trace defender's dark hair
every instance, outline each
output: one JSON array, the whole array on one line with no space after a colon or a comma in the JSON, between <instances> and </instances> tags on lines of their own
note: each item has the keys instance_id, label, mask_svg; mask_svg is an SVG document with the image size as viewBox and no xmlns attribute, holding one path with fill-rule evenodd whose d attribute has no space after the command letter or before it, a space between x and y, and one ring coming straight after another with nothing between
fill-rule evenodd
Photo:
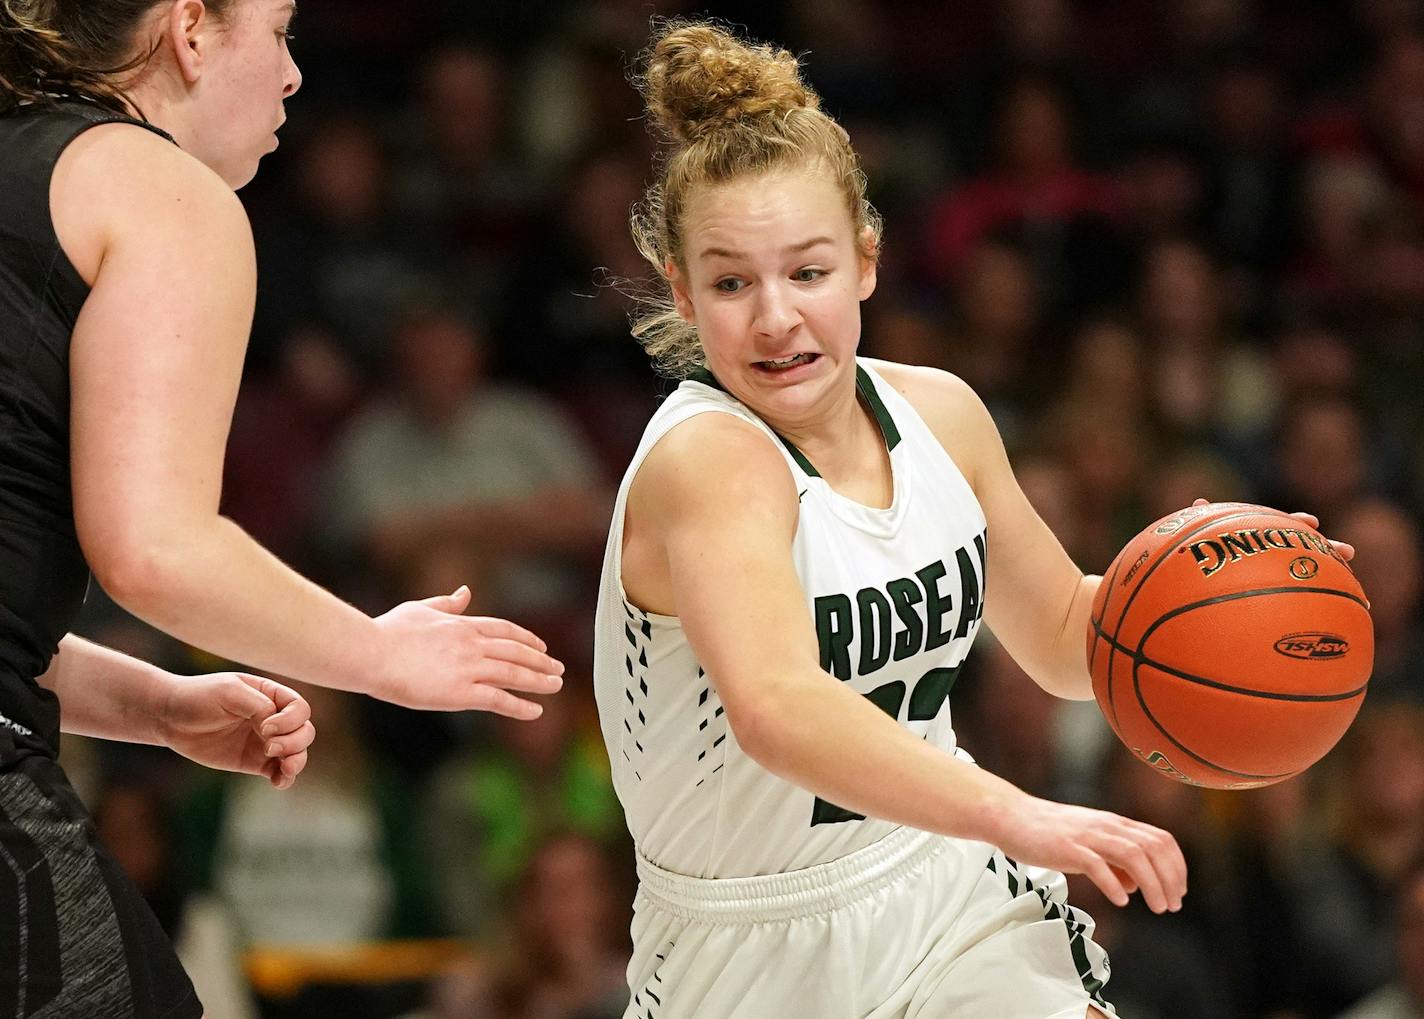
<instances>
[{"instance_id":1,"label":"defender's dark hair","mask_svg":"<svg viewBox=\"0 0 1424 1019\"><path fill-rule=\"evenodd\" d=\"M46 104L61 96L86 98L118 113L130 114L119 79L125 74L143 66L152 55L152 49L134 54L137 33L144 17L164 0L0 0L0 114L26 103ZM220 20L225 19L234 0L204 0L208 11Z\"/></svg>"}]
</instances>

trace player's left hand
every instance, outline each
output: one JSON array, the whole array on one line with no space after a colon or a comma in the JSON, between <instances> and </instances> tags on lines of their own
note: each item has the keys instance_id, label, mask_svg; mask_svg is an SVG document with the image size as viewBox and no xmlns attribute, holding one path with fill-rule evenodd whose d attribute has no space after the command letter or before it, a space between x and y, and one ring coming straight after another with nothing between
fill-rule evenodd
<instances>
[{"instance_id":1,"label":"player's left hand","mask_svg":"<svg viewBox=\"0 0 1424 1019\"><path fill-rule=\"evenodd\" d=\"M235 672L195 676L174 676L159 713L159 734L163 744L196 762L212 768L264 776L278 789L289 788L306 765L309 747L315 736L308 703L296 692L270 679Z\"/></svg>"},{"instance_id":2,"label":"player's left hand","mask_svg":"<svg viewBox=\"0 0 1424 1019\"><path fill-rule=\"evenodd\" d=\"M1328 537L1326 539L1339 554L1341 558L1347 562L1353 559L1355 555L1354 545ZM1319 519L1312 514L1305 512L1293 512L1289 515L1299 519L1313 529L1318 531L1320 526ZM1194 501L1193 506L1209 505L1209 500L1200 498Z\"/></svg>"}]
</instances>

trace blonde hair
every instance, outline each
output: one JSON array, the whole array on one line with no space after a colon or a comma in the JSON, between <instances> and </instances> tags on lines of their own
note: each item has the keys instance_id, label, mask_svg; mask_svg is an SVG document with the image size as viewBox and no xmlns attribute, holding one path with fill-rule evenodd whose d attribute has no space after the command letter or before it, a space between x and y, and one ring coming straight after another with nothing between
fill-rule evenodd
<instances>
[{"instance_id":1,"label":"blonde hair","mask_svg":"<svg viewBox=\"0 0 1424 1019\"><path fill-rule=\"evenodd\" d=\"M673 303L668 268L670 264L686 273L681 220L696 189L774 170L816 168L842 189L858 243L868 227L874 242L861 251L866 258L878 258L882 231L882 220L866 198L866 179L846 131L821 109L819 98L801 79L797 59L785 50L744 41L712 23L672 21L661 25L643 58L644 69L637 82L655 127L663 134L667 147L659 161L657 178L633 212L630 226L637 246L661 281L636 297L641 307L634 317L633 332L663 373L681 378L705 363L697 329L679 316Z\"/></svg>"}]
</instances>

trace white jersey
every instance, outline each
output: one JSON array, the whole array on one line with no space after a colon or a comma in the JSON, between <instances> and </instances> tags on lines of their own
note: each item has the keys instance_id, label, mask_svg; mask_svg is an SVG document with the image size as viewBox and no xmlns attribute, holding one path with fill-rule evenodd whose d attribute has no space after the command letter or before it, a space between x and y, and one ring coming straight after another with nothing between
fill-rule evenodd
<instances>
[{"instance_id":1,"label":"white jersey","mask_svg":"<svg viewBox=\"0 0 1424 1019\"><path fill-rule=\"evenodd\" d=\"M936 746L956 752L948 698L979 627L985 590L986 534L984 514L970 486L936 437L904 398L862 362L857 373L860 396L874 414L888 447L893 477L893 503L886 509L870 508L834 492L803 455L712 380L683 382L652 417L619 490L603 566L595 638L595 689L616 790L640 855L667 871L704 879L774 874L833 861L878 841L898 826L850 813L765 770L742 751L723 714L715 676L703 672L677 618L645 612L628 601L621 580L622 533L630 484L651 448L674 426L703 412L727 413L753 423L781 450L800 497L800 513L791 555L816 626L822 667Z\"/></svg>"}]
</instances>

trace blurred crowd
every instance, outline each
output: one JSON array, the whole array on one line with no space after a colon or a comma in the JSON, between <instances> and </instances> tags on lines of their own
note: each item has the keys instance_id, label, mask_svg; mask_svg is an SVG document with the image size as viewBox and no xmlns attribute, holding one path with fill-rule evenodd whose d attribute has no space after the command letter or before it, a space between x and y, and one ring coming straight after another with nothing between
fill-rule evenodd
<instances>
[{"instance_id":1,"label":"blurred crowd","mask_svg":"<svg viewBox=\"0 0 1424 1019\"><path fill-rule=\"evenodd\" d=\"M955 691L955 730L980 762L1031 791L1117 809L1175 832L1193 867L1187 907L1170 918L1109 906L1086 881L1073 884L1114 961L1109 997L1136 1019L1397 1019L1424 1016L1424 187L1424 3L1419 0L903 0L785 0L714 5L709 11L803 55L808 77L854 138L888 228L879 291L865 307L864 353L955 371L991 406L1027 494L1084 571L1099 572L1142 525L1197 498L1253 500L1318 514L1327 533L1357 545L1356 571L1372 602L1378 661L1363 712L1340 746L1304 777L1254 792L1210 793L1162 779L1118 747L1094 708L1043 696L986 634ZM214 1019L298 1016L583 1019L622 1015L632 859L591 706L592 605L614 488L659 397L667 392L628 333L629 296L648 276L628 237L628 211L649 179L654 148L628 75L654 16L705 12L676 0L302 1L293 50L307 77L278 152L245 192L260 260L258 310L227 461L224 511L280 555L370 611L471 585L475 611L513 617L546 637L571 680L537 723L423 714L311 689L319 733L309 769L292 792L194 769L159 751L75 740L64 751L109 841L181 944ZM94 591L83 624L89 636L189 673L220 667L126 616Z\"/></svg>"}]
</instances>

